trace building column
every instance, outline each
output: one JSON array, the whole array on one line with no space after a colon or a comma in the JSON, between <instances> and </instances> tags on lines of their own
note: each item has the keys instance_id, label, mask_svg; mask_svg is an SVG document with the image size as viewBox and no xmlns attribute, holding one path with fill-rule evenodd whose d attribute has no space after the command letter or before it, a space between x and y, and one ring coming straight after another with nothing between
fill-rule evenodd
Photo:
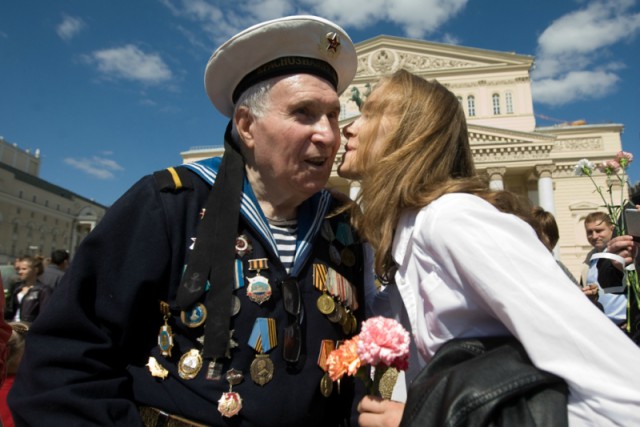
<instances>
[{"instance_id":1,"label":"building column","mask_svg":"<svg viewBox=\"0 0 640 427\"><path fill-rule=\"evenodd\" d=\"M555 165L544 165L535 167L535 172L538 179L538 193L539 205L548 212L552 213L555 217L555 208L554 189L552 177L552 174L555 169Z\"/></svg>"},{"instance_id":2,"label":"building column","mask_svg":"<svg viewBox=\"0 0 640 427\"><path fill-rule=\"evenodd\" d=\"M489 177L489 185L490 189L495 190L504 190L504 186L503 177L506 172L506 168L502 168L496 167L498 168L487 168L486 172Z\"/></svg>"}]
</instances>

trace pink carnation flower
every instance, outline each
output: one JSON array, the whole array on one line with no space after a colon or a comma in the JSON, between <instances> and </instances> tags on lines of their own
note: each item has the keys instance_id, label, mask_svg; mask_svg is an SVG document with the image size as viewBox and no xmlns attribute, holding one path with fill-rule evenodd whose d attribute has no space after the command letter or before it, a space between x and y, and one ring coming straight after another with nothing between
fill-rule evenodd
<instances>
[{"instance_id":1,"label":"pink carnation flower","mask_svg":"<svg viewBox=\"0 0 640 427\"><path fill-rule=\"evenodd\" d=\"M606 160L598 166L598 169L602 172L608 174L606 175L610 175L619 171L620 167L620 165L617 160Z\"/></svg>"},{"instance_id":2,"label":"pink carnation flower","mask_svg":"<svg viewBox=\"0 0 640 427\"><path fill-rule=\"evenodd\" d=\"M399 370L406 370L408 366L409 348L410 337L408 332L396 321L392 319L381 317L374 317L363 322L357 345L358 354L363 363L375 366L382 365L393 367Z\"/></svg>"},{"instance_id":3,"label":"pink carnation flower","mask_svg":"<svg viewBox=\"0 0 640 427\"><path fill-rule=\"evenodd\" d=\"M629 152L621 151L616 155L615 161L617 161L622 168L625 169L633 160L633 154Z\"/></svg>"}]
</instances>

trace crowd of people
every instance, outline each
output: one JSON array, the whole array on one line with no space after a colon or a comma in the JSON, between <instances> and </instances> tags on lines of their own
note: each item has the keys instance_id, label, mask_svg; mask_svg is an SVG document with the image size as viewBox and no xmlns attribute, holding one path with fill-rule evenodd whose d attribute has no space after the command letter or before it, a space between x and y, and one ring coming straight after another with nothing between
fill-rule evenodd
<instances>
[{"instance_id":1,"label":"crowd of people","mask_svg":"<svg viewBox=\"0 0 640 427\"><path fill-rule=\"evenodd\" d=\"M637 260L638 246L630 236L613 236L610 220L596 213L586 218L585 230L594 250L587 259L581 283L552 254L560 236L553 215L507 191L494 191L475 171L463 109L455 95L442 85L402 70L381 79L364 103L359 117L341 130L339 95L349 86L357 71L356 51L347 33L333 22L315 16L293 16L260 23L233 36L212 54L205 71L205 91L218 111L229 118L222 157L169 168L144 177L122 196L83 242L73 260L53 255L46 270L38 258L22 257L16 265L18 280L9 287L5 329L11 353L8 402L15 425L174 426L393 426L450 425L452 419L469 421L455 425L489 425L499 418L506 425L640 425L640 350L625 333L627 320L620 315L621 269ZM412 334L409 369L399 377L392 399L369 395L353 376L332 383L326 362L331 351L356 334L363 319L380 314L397 318ZM343 135L348 143L337 173L360 182L361 191L355 202L325 189ZM440 385L449 382L453 395L444 394ZM594 257L595 253L615 254L618 258ZM481 357L460 354L470 348Z\"/></svg>"}]
</instances>

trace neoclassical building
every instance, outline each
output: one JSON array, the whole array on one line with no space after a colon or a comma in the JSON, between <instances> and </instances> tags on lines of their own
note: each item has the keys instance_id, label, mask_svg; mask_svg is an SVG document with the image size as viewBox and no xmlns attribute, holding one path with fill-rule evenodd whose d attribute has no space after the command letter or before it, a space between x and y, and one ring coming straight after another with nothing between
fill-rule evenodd
<instances>
[{"instance_id":1,"label":"neoclassical building","mask_svg":"<svg viewBox=\"0 0 640 427\"><path fill-rule=\"evenodd\" d=\"M0 264L6 264L16 257L23 255L41 255L47 258L53 250L60 249L69 251L72 257L83 238L92 230L105 214L107 207L39 178L40 160L39 152L31 153L16 146L0 138Z\"/></svg>"},{"instance_id":2,"label":"neoclassical building","mask_svg":"<svg viewBox=\"0 0 640 427\"><path fill-rule=\"evenodd\" d=\"M341 97L341 123L346 125L359 114L358 104L365 99L372 87L380 77L403 68L429 80L435 79L455 93L463 106L467 117L470 140L477 169L488 177L492 188L503 188L527 197L534 203L555 214L560 230L560 239L555 254L578 276L586 253L591 249L585 237L583 222L585 216L595 210L602 210L602 202L589 178L574 175L574 167L580 159L587 158L595 163L613 158L621 148L622 124L587 124L583 120L546 127L537 127L534 111L530 75L534 60L532 56L386 36L379 36L356 44L359 61L357 74L351 86ZM358 183L337 177L336 167L341 157L342 147L328 185L355 197L359 189ZM195 147L181 153L184 163L221 154L222 147ZM596 172L593 179L606 189L606 176ZM614 183L613 194L620 194L621 188Z\"/></svg>"}]
</instances>

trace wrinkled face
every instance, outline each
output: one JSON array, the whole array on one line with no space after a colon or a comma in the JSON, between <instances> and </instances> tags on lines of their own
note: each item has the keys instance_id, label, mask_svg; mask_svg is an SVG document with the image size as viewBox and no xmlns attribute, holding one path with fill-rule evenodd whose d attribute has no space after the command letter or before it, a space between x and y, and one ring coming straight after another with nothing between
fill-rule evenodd
<instances>
[{"instance_id":1,"label":"wrinkled face","mask_svg":"<svg viewBox=\"0 0 640 427\"><path fill-rule=\"evenodd\" d=\"M299 74L286 77L276 82L270 91L268 104L262 117L252 118L248 135L243 138L249 153L249 179L257 177L260 184L271 197L280 197L302 202L324 187L331 173L332 165L340 143L338 120L340 111L340 103L335 89L324 79L309 74Z\"/></svg>"},{"instance_id":2,"label":"wrinkled face","mask_svg":"<svg viewBox=\"0 0 640 427\"><path fill-rule=\"evenodd\" d=\"M613 225L609 225L605 222L601 221L602 222L595 222L585 223L585 227L586 235L587 239L592 246L598 250L603 250L606 246L613 236L614 227Z\"/></svg>"},{"instance_id":3,"label":"wrinkled face","mask_svg":"<svg viewBox=\"0 0 640 427\"><path fill-rule=\"evenodd\" d=\"M382 93L380 87L372 92L363 105L360 116L352 123L344 127L342 132L347 141L341 163L338 167L338 174L342 177L350 179L361 179L364 166L373 162L380 152L385 139L391 129L394 120L389 116L378 110L375 106Z\"/></svg>"},{"instance_id":4,"label":"wrinkled face","mask_svg":"<svg viewBox=\"0 0 640 427\"><path fill-rule=\"evenodd\" d=\"M36 276L36 271L32 267L31 263L27 261L20 261L17 265L17 272L21 280L24 281L34 279Z\"/></svg>"}]
</instances>

